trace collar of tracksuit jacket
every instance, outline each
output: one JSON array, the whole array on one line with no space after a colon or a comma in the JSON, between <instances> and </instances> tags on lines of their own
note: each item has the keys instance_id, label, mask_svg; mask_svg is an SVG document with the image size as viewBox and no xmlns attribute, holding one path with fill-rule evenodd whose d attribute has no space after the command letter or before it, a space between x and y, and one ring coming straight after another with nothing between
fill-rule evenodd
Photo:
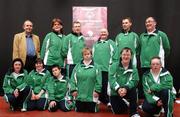
<instances>
[{"instance_id":1,"label":"collar of tracksuit jacket","mask_svg":"<svg viewBox=\"0 0 180 117\"><path fill-rule=\"evenodd\" d=\"M123 34L124 33L126 35L127 35L132 32L131 29L127 32L123 29L121 30Z\"/></svg>"},{"instance_id":2,"label":"collar of tracksuit jacket","mask_svg":"<svg viewBox=\"0 0 180 117\"><path fill-rule=\"evenodd\" d=\"M145 34L145 36L150 36L148 35L156 36L158 34L158 30L156 29L155 31L149 34L148 33L146 29Z\"/></svg>"},{"instance_id":3,"label":"collar of tracksuit jacket","mask_svg":"<svg viewBox=\"0 0 180 117\"><path fill-rule=\"evenodd\" d=\"M124 71L130 70L134 69L133 68L132 62L131 59L127 70ZM122 63L121 64L122 59L120 57L119 66L120 67L124 69Z\"/></svg>"},{"instance_id":4,"label":"collar of tracksuit jacket","mask_svg":"<svg viewBox=\"0 0 180 117\"><path fill-rule=\"evenodd\" d=\"M83 34L81 33L79 34L72 31L71 33L76 36L81 36Z\"/></svg>"},{"instance_id":5,"label":"collar of tracksuit jacket","mask_svg":"<svg viewBox=\"0 0 180 117\"><path fill-rule=\"evenodd\" d=\"M88 68L93 68L94 66L94 61L92 60L90 64L87 66L83 63L83 59L81 62L81 67Z\"/></svg>"}]
</instances>

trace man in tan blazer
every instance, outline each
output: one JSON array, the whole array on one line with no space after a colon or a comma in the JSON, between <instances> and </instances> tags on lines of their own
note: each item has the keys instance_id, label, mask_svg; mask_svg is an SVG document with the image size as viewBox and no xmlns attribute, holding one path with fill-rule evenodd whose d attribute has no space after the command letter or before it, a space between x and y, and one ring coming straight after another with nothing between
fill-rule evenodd
<instances>
[{"instance_id":1,"label":"man in tan blazer","mask_svg":"<svg viewBox=\"0 0 180 117\"><path fill-rule=\"evenodd\" d=\"M17 34L16 33L14 37L13 48L13 61L16 58L21 58L24 64L26 70L29 72L34 68L34 63L36 59L40 57L40 44L39 37L36 35L32 34L33 27L33 23L29 20L26 20L23 25L24 32L22 32Z\"/></svg>"}]
</instances>

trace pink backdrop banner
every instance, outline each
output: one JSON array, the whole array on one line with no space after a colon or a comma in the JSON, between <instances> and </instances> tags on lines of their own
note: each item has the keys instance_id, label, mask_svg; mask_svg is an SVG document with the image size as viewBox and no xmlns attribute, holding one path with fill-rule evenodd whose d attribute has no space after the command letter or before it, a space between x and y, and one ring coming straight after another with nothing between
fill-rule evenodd
<instances>
[{"instance_id":1,"label":"pink backdrop banner","mask_svg":"<svg viewBox=\"0 0 180 117\"><path fill-rule=\"evenodd\" d=\"M102 28L107 28L107 7L78 7L80 6L76 7L76 6L72 8L73 12L73 21L77 21L81 22L81 28L84 38L85 36L87 46L90 47L91 47L94 42L98 40L101 27Z\"/></svg>"}]
</instances>

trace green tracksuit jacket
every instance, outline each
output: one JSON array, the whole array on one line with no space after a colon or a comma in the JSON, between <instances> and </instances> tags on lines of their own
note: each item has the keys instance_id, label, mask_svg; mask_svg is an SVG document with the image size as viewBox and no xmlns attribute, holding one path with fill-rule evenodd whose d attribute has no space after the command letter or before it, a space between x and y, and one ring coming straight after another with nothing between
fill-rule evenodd
<instances>
[{"instance_id":1,"label":"green tracksuit jacket","mask_svg":"<svg viewBox=\"0 0 180 117\"><path fill-rule=\"evenodd\" d=\"M122 32L117 35L115 39L116 44L118 48L119 52L121 52L123 48L127 47L131 49L133 53L132 59L133 61L133 65L137 65L137 61L136 56L139 55L140 47L139 48L140 44L140 43L138 35L134 32L131 31L127 32L122 31Z\"/></svg>"},{"instance_id":2,"label":"green tracksuit jacket","mask_svg":"<svg viewBox=\"0 0 180 117\"><path fill-rule=\"evenodd\" d=\"M150 71L147 71L143 76L142 82L143 84L143 88L145 96L145 97L149 103L153 104L157 104L157 102L160 98L156 95L156 93L164 89L168 89L169 90L168 93L169 93L168 100L168 113L169 117L172 115L173 109L173 104L175 97L175 92L173 92L173 79L170 73L166 69L162 68L162 69L159 76L159 82L160 82L159 84L155 82L153 76Z\"/></svg>"},{"instance_id":3,"label":"green tracksuit jacket","mask_svg":"<svg viewBox=\"0 0 180 117\"><path fill-rule=\"evenodd\" d=\"M76 33L71 33L69 34L68 34L64 40L63 47L63 53L66 58L67 55L67 64L75 64L79 63L82 59L82 50L85 46L85 41L83 35L82 37L82 33L79 37Z\"/></svg>"},{"instance_id":4,"label":"green tracksuit jacket","mask_svg":"<svg viewBox=\"0 0 180 117\"><path fill-rule=\"evenodd\" d=\"M47 84L49 83L50 79L51 76L49 71L44 69L42 72L38 72L35 70L33 70L29 73L27 81L26 81L27 83L32 89L34 93L34 94L38 94L41 90L44 90L46 93L47 89ZM45 93L42 94L44 95L40 96L43 98L45 97Z\"/></svg>"},{"instance_id":5,"label":"green tracksuit jacket","mask_svg":"<svg viewBox=\"0 0 180 117\"><path fill-rule=\"evenodd\" d=\"M43 41L42 47L41 50L41 59L43 59L45 65L49 65L50 66L56 64L62 67L64 67L64 59L62 51L63 44L65 36L61 34L59 35L54 32L49 32L51 33L48 33Z\"/></svg>"},{"instance_id":6,"label":"green tracksuit jacket","mask_svg":"<svg viewBox=\"0 0 180 117\"><path fill-rule=\"evenodd\" d=\"M102 80L101 71L98 69L97 64L96 66L92 60L91 65L85 66L82 62L76 65L73 71L72 78L71 76L70 82L71 92L76 91L78 92L78 96L77 96L76 100L84 102L93 102L93 93L94 91L100 94L102 85L101 84Z\"/></svg>"},{"instance_id":7,"label":"green tracksuit jacket","mask_svg":"<svg viewBox=\"0 0 180 117\"><path fill-rule=\"evenodd\" d=\"M161 71L160 76L159 74L159 79L160 83L159 84L155 82L153 77L150 71L146 72L143 76L143 88L145 96L149 103L156 104L156 102L158 98L156 98L157 96L156 97L155 92L158 92L164 89L169 89L170 93L172 98L174 93L172 92L173 86L173 79L171 75L167 70L163 68ZM151 91L151 93L148 92Z\"/></svg>"},{"instance_id":8,"label":"green tracksuit jacket","mask_svg":"<svg viewBox=\"0 0 180 117\"><path fill-rule=\"evenodd\" d=\"M93 55L93 59L96 64L98 64L99 68L100 66L101 71L106 71L107 73L109 69L109 65L113 64L111 63L117 61L118 61L118 56L117 45L116 47L115 42L110 39L109 39L105 41L99 40L93 45L92 53Z\"/></svg>"},{"instance_id":9,"label":"green tracksuit jacket","mask_svg":"<svg viewBox=\"0 0 180 117\"><path fill-rule=\"evenodd\" d=\"M110 89L111 87L110 93L113 97L113 95L118 95L117 91L118 91L119 88L126 88L127 90L137 87L138 81L139 81L139 77L138 72L136 67L134 67L130 62L129 68L125 70L122 65L121 63L117 62L115 64L114 62L110 68L110 73L109 71L110 77L109 76Z\"/></svg>"},{"instance_id":10,"label":"green tracksuit jacket","mask_svg":"<svg viewBox=\"0 0 180 117\"><path fill-rule=\"evenodd\" d=\"M9 73L11 72L6 73L4 80L3 87L5 95L7 93L11 93L12 94L13 93L15 89L17 89L21 91L22 90L27 86L26 81L26 80L28 73L26 70L23 70L23 73L20 73L17 78L14 77L12 73Z\"/></svg>"},{"instance_id":11,"label":"green tracksuit jacket","mask_svg":"<svg viewBox=\"0 0 180 117\"><path fill-rule=\"evenodd\" d=\"M140 37L140 42L141 48L140 55L141 67L143 68L148 67L149 69L150 65L150 61L152 57L157 56L161 57L161 61L164 67L164 62L165 56L167 56L170 52L170 46L169 41L167 36L164 32L157 30L153 33L152 34L148 34L147 32L141 34Z\"/></svg>"},{"instance_id":12,"label":"green tracksuit jacket","mask_svg":"<svg viewBox=\"0 0 180 117\"><path fill-rule=\"evenodd\" d=\"M58 101L58 102L65 99L66 94L68 91L68 82L66 78L66 77L63 76L61 79L59 79L52 77L49 83L48 84L48 94L49 98L47 98L51 101Z\"/></svg>"}]
</instances>

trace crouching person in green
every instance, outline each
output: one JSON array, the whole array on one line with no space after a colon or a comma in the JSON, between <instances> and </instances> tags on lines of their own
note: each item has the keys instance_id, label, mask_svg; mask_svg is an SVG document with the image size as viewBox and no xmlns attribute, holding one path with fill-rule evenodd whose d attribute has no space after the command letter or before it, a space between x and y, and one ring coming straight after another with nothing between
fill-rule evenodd
<instances>
[{"instance_id":1,"label":"crouching person in green","mask_svg":"<svg viewBox=\"0 0 180 117\"><path fill-rule=\"evenodd\" d=\"M47 91L46 93L47 89L47 84L51 76L49 71L44 68L43 60L39 58L37 60L36 58L35 65L35 69L30 72L27 80L27 84L32 88L32 96L30 100L28 101L27 106L27 110L45 110L47 106L47 95L46 97Z\"/></svg>"},{"instance_id":2,"label":"crouching person in green","mask_svg":"<svg viewBox=\"0 0 180 117\"><path fill-rule=\"evenodd\" d=\"M102 79L101 72L98 68L97 65L95 65L92 59L92 53L91 49L87 48L84 48L82 53L83 55L83 59L80 63L76 65L73 71L73 73L70 80L71 92L75 100L76 100L75 105L75 111L78 112L97 112L98 110L97 103L99 95L99 94L101 91L101 83Z\"/></svg>"},{"instance_id":3,"label":"crouching person in green","mask_svg":"<svg viewBox=\"0 0 180 117\"><path fill-rule=\"evenodd\" d=\"M173 86L173 79L170 73L166 69L162 67L162 65L160 57L153 57L151 60L150 65L151 63L151 69L143 74L143 88L145 95L145 99L142 106L143 111L144 111L151 115L152 116L157 115L160 113L162 106L164 109L165 113L165 117L172 117L173 115L173 106L175 95L173 94L175 94Z\"/></svg>"},{"instance_id":4,"label":"crouching person in green","mask_svg":"<svg viewBox=\"0 0 180 117\"><path fill-rule=\"evenodd\" d=\"M53 76L51 80L48 84L49 105L48 109L50 112L54 112L58 110L59 109L65 112L72 110L74 106L74 102L73 102L71 97L68 93L68 82L66 77L61 74L61 68L57 65L53 65L52 68L52 72Z\"/></svg>"},{"instance_id":5,"label":"crouching person in green","mask_svg":"<svg viewBox=\"0 0 180 117\"><path fill-rule=\"evenodd\" d=\"M12 68L6 74L4 80L3 87L5 94L4 96L6 100L10 105L10 109L12 110L16 110L20 108L22 112L23 111L26 111L27 101L30 98L31 94L31 88L28 86L27 86L25 82L28 74L26 70L24 69L23 68L23 63L21 59L19 58L17 58L13 60L12 64Z\"/></svg>"},{"instance_id":6,"label":"crouching person in green","mask_svg":"<svg viewBox=\"0 0 180 117\"><path fill-rule=\"evenodd\" d=\"M112 106L112 110L114 114L119 114L125 112L127 112L129 105L130 111L130 117L140 117L137 111L137 92L136 88L139 80L138 72L136 68L137 67L132 66L131 59L132 52L131 49L126 47L127 48L122 49L121 54L120 61L116 63L112 63L114 64L110 67L110 74L109 81L111 89L110 92L111 92L110 101L110 102Z\"/></svg>"}]
</instances>

